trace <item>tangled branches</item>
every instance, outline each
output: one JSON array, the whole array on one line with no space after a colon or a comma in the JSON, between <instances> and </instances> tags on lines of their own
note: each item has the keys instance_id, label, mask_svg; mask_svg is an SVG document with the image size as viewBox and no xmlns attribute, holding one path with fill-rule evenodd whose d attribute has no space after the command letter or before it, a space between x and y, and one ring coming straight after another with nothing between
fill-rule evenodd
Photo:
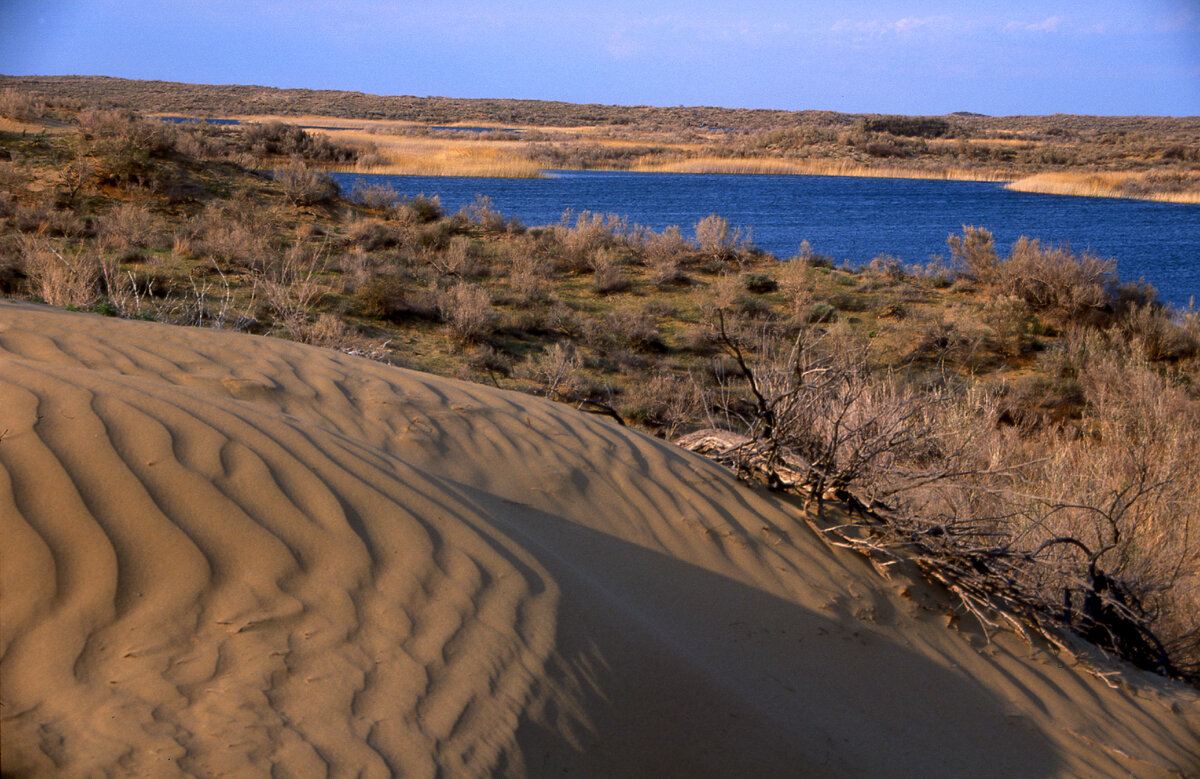
<instances>
[{"instance_id":1,"label":"tangled branches","mask_svg":"<svg viewBox=\"0 0 1200 779\"><path fill-rule=\"evenodd\" d=\"M943 379L919 383L872 371L864 350L811 326L786 339L763 328L732 327L718 311L713 326L734 368L709 400L718 429L702 431L679 442L728 464L743 477L760 479L772 488L797 492L815 504L818 524L825 519L825 501L833 498L851 507L854 523L820 528L834 543L860 551L885 568L904 560L949 588L986 629L1005 622L1027 636L1031 630L1049 638L1065 628L1143 668L1173 676L1200 679L1200 620L1197 616L1199 563L1193 494L1200 481L1197 405L1162 378L1135 363L1095 359L1086 377L1091 407L1082 430L1032 435L1001 427L995 397ZM1154 403L1131 404L1127 387L1138 385Z\"/></svg>"}]
</instances>

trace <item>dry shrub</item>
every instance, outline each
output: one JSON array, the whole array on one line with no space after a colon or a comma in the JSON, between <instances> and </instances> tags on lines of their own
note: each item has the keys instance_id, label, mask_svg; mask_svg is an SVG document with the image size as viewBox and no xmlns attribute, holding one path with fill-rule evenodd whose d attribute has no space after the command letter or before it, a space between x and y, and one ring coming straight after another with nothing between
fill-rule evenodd
<instances>
[{"instance_id":1,"label":"dry shrub","mask_svg":"<svg viewBox=\"0 0 1200 779\"><path fill-rule=\"evenodd\" d=\"M133 186L147 186L153 188L161 188L167 185L167 172L156 165L156 161L168 157L176 148L178 130L168 123L148 121L130 112L115 110L84 110L78 116L86 140L90 141L90 151L96 162L96 169L100 181L126 187Z\"/></svg>"},{"instance_id":2,"label":"dry shrub","mask_svg":"<svg viewBox=\"0 0 1200 779\"><path fill-rule=\"evenodd\" d=\"M320 261L310 246L298 243L253 274L255 292L266 304L271 313L295 340L309 342L314 332L309 325L315 315L315 308L328 291L316 275Z\"/></svg>"},{"instance_id":3,"label":"dry shrub","mask_svg":"<svg viewBox=\"0 0 1200 779\"><path fill-rule=\"evenodd\" d=\"M947 240L959 274L971 280L985 284L998 282L1000 262L995 250L994 238L991 232L983 228L963 225L963 236L950 235Z\"/></svg>"},{"instance_id":4,"label":"dry shrub","mask_svg":"<svg viewBox=\"0 0 1200 779\"><path fill-rule=\"evenodd\" d=\"M360 218L350 222L346 229L346 239L353 245L366 251L377 251L398 246L402 241L400 233L392 226L382 220L371 218Z\"/></svg>"},{"instance_id":5,"label":"dry shrub","mask_svg":"<svg viewBox=\"0 0 1200 779\"><path fill-rule=\"evenodd\" d=\"M585 320L573 309L566 303L561 300L556 299L551 304L546 316L545 323L546 329L572 339L581 337L583 333L583 327Z\"/></svg>"},{"instance_id":6,"label":"dry shrub","mask_svg":"<svg viewBox=\"0 0 1200 779\"><path fill-rule=\"evenodd\" d=\"M881 276L888 281L893 283L903 281L906 274L904 266L898 258L890 255L881 255L874 258L869 262L867 267L870 272Z\"/></svg>"},{"instance_id":7,"label":"dry shrub","mask_svg":"<svg viewBox=\"0 0 1200 779\"><path fill-rule=\"evenodd\" d=\"M359 153L356 149L340 144L323 135L309 133L302 128L276 121L245 126L240 132L239 143L259 159L274 156L285 156L297 160L304 160L322 163L354 163Z\"/></svg>"},{"instance_id":8,"label":"dry shrub","mask_svg":"<svg viewBox=\"0 0 1200 779\"><path fill-rule=\"evenodd\" d=\"M797 321L807 321L809 311L814 301L816 285L815 270L811 265L799 259L792 259L781 264L779 275L779 286L785 297L790 316Z\"/></svg>"},{"instance_id":9,"label":"dry shrub","mask_svg":"<svg viewBox=\"0 0 1200 779\"><path fill-rule=\"evenodd\" d=\"M268 262L267 257L273 252L268 238L279 231L270 216L249 205L233 201L211 202L188 223L186 229L177 234L182 239L186 239L186 249L204 254L224 265L239 268L263 268Z\"/></svg>"},{"instance_id":10,"label":"dry shrub","mask_svg":"<svg viewBox=\"0 0 1200 779\"><path fill-rule=\"evenodd\" d=\"M119 205L101 219L99 230L102 242L111 250L122 251L149 248L159 248L161 241L158 218L144 205L130 202Z\"/></svg>"},{"instance_id":11,"label":"dry shrub","mask_svg":"<svg viewBox=\"0 0 1200 779\"><path fill-rule=\"evenodd\" d=\"M658 431L665 438L672 439L699 417L703 406L703 393L698 383L689 376L681 376L660 370L648 379L631 382L623 397L622 409L625 417Z\"/></svg>"},{"instance_id":12,"label":"dry shrub","mask_svg":"<svg viewBox=\"0 0 1200 779\"><path fill-rule=\"evenodd\" d=\"M281 187L285 195L294 205L301 206L315 205L331 201L339 195L339 186L328 174L309 168L302 163L296 163L274 171L274 179Z\"/></svg>"},{"instance_id":13,"label":"dry shrub","mask_svg":"<svg viewBox=\"0 0 1200 779\"><path fill-rule=\"evenodd\" d=\"M1022 490L1005 493L1001 510L1009 517L1004 528L1013 542L1031 551L1055 539L1075 539L1046 548L1052 564L1062 570L1042 587L1047 607L1061 600L1064 589L1072 593L1078 627L1092 640L1149 667L1160 650L1177 672L1200 674L1200 503L1200 403L1182 387L1174 385L1140 358L1110 350L1090 358L1078 376L1088 405L1083 424L1088 434L1081 438L1033 441L1021 453L1034 463L1022 470ZM1094 595L1098 571L1111 583L1111 591L1098 593L1118 616L1152 633L1151 646L1133 646L1135 639L1121 634L1121 623L1105 624L1085 610L1087 597Z\"/></svg>"},{"instance_id":14,"label":"dry shrub","mask_svg":"<svg viewBox=\"0 0 1200 779\"><path fill-rule=\"evenodd\" d=\"M666 348L656 316L651 308L643 307L622 307L605 314L600 325L600 331L594 334L593 340L602 341L609 341L621 348L627 348L639 352L664 352Z\"/></svg>"},{"instance_id":15,"label":"dry shrub","mask_svg":"<svg viewBox=\"0 0 1200 779\"><path fill-rule=\"evenodd\" d=\"M577 216L572 227L570 221L570 211L563 215L562 223L554 229L561 248L563 264L567 270L580 271L587 269L589 259L597 250L627 245L630 234L630 230L627 218L611 214L605 215L584 211Z\"/></svg>"},{"instance_id":16,"label":"dry shrub","mask_svg":"<svg viewBox=\"0 0 1200 779\"><path fill-rule=\"evenodd\" d=\"M237 307L233 288L224 274L218 270L219 282L195 273L189 274L187 285L178 285L169 296L154 301L152 315L158 321L187 326L222 328L230 327L239 331L257 326L257 322L248 312ZM254 304L252 299L247 308L252 309Z\"/></svg>"},{"instance_id":17,"label":"dry shrub","mask_svg":"<svg viewBox=\"0 0 1200 779\"><path fill-rule=\"evenodd\" d=\"M1045 248L1037 240L1020 237L1001 267L999 285L1007 293L1024 299L1034 311L1050 312L1069 321L1106 308L1110 301L1110 290L1116 284L1115 261L1086 254L1077 257L1064 247Z\"/></svg>"},{"instance_id":18,"label":"dry shrub","mask_svg":"<svg viewBox=\"0 0 1200 779\"><path fill-rule=\"evenodd\" d=\"M440 297L440 307L454 339L463 344L482 341L491 331L496 319L496 313L491 304L490 296L484 287L466 282L458 282Z\"/></svg>"},{"instance_id":19,"label":"dry shrub","mask_svg":"<svg viewBox=\"0 0 1200 779\"><path fill-rule=\"evenodd\" d=\"M462 280L478 278L487 275L488 267L479 259L479 246L470 239L463 236L456 236L451 238L445 250L440 252L432 252L428 255L430 264L443 278L456 278Z\"/></svg>"},{"instance_id":20,"label":"dry shrub","mask_svg":"<svg viewBox=\"0 0 1200 779\"><path fill-rule=\"evenodd\" d=\"M832 269L834 265L832 258L826 255L820 254L814 251L809 241L805 239L801 242L798 253L795 259L813 268L827 268Z\"/></svg>"},{"instance_id":21,"label":"dry shrub","mask_svg":"<svg viewBox=\"0 0 1200 779\"><path fill-rule=\"evenodd\" d=\"M304 343L347 351L355 350L358 346L354 331L347 324L343 318L330 313L322 312L316 316L315 320L307 321L301 324L296 339Z\"/></svg>"},{"instance_id":22,"label":"dry shrub","mask_svg":"<svg viewBox=\"0 0 1200 779\"><path fill-rule=\"evenodd\" d=\"M727 219L716 214L712 214L695 224L695 234L700 251L715 261L722 262L732 261L751 248L752 243L748 234L744 236L741 228L732 229Z\"/></svg>"},{"instance_id":23,"label":"dry shrub","mask_svg":"<svg viewBox=\"0 0 1200 779\"><path fill-rule=\"evenodd\" d=\"M41 198L32 202L18 203L12 217L12 221L17 230L24 233L34 233L48 237L58 236L76 239L91 237L93 232L89 221L76 212L56 208L52 200Z\"/></svg>"},{"instance_id":24,"label":"dry shrub","mask_svg":"<svg viewBox=\"0 0 1200 779\"><path fill-rule=\"evenodd\" d=\"M22 248L23 238L14 234L0 235L0 294L15 296L26 293L26 273L24 269L24 264Z\"/></svg>"},{"instance_id":25,"label":"dry shrub","mask_svg":"<svg viewBox=\"0 0 1200 779\"><path fill-rule=\"evenodd\" d=\"M338 258L338 265L343 278L343 289L348 294L354 294L365 286L372 278L375 270L372 265L370 256L360 247L354 247L350 251L341 253Z\"/></svg>"},{"instance_id":26,"label":"dry shrub","mask_svg":"<svg viewBox=\"0 0 1200 779\"><path fill-rule=\"evenodd\" d=\"M647 257L646 262L649 272L649 281L660 289L666 287L687 284L692 280L683 268L679 259L672 255L666 254L652 258Z\"/></svg>"},{"instance_id":27,"label":"dry shrub","mask_svg":"<svg viewBox=\"0 0 1200 779\"><path fill-rule=\"evenodd\" d=\"M1179 362L1200 356L1200 334L1196 329L1197 314L1195 310L1180 312L1174 312L1157 304L1150 303L1133 307L1124 313L1118 323L1120 331L1129 342L1141 350L1145 358L1153 362Z\"/></svg>"},{"instance_id":28,"label":"dry shrub","mask_svg":"<svg viewBox=\"0 0 1200 779\"><path fill-rule=\"evenodd\" d=\"M484 195L476 195L474 202L462 208L459 215L465 221L492 232L500 232L505 230L507 226L506 219L493 207L491 199Z\"/></svg>"},{"instance_id":29,"label":"dry shrub","mask_svg":"<svg viewBox=\"0 0 1200 779\"><path fill-rule=\"evenodd\" d=\"M21 253L22 269L28 280L31 294L54 306L66 306L89 307L99 300L102 274L101 260L90 252L61 250L50 241L40 236L26 236L22 242Z\"/></svg>"},{"instance_id":30,"label":"dry shrub","mask_svg":"<svg viewBox=\"0 0 1200 779\"><path fill-rule=\"evenodd\" d=\"M580 373L583 363L573 344L567 341L553 343L528 363L523 373L542 388L542 393L548 397L571 397L578 391L580 384Z\"/></svg>"},{"instance_id":31,"label":"dry shrub","mask_svg":"<svg viewBox=\"0 0 1200 779\"><path fill-rule=\"evenodd\" d=\"M996 396L979 391L962 391L935 415L924 455L903 461L863 489L889 495L892 506L916 528L939 528L943 562L970 580L982 571L986 585L975 596L1009 598L1033 607L1043 622L1059 619L1096 644L1148 669L1194 677L1200 674L1200 488L1200 401L1158 372L1140 356L1094 331L1074 330L1063 349L1046 360L1046 367L1061 375L1076 374L1086 411L1076 425L1019 429L995 424L1001 412Z\"/></svg>"},{"instance_id":32,"label":"dry shrub","mask_svg":"<svg viewBox=\"0 0 1200 779\"><path fill-rule=\"evenodd\" d=\"M660 233L651 233L643 239L641 248L646 263L652 267L659 265L676 265L685 261L688 255L694 251L695 247L684 238L679 227L672 224Z\"/></svg>"},{"instance_id":33,"label":"dry shrub","mask_svg":"<svg viewBox=\"0 0 1200 779\"><path fill-rule=\"evenodd\" d=\"M392 186L385 184L379 184L365 185L360 182L353 189L351 197L369 208L377 209L392 214L397 210L401 202L401 196Z\"/></svg>"},{"instance_id":34,"label":"dry shrub","mask_svg":"<svg viewBox=\"0 0 1200 779\"><path fill-rule=\"evenodd\" d=\"M997 289L1002 293L1022 299L1034 312L1049 314L1063 323L1104 313L1115 303L1114 292L1116 288L1115 261L1086 254L1077 257L1065 247L1045 247L1036 239L1020 237L1004 260L997 258L992 233L982 228L964 226L964 235L950 236L948 242L960 276Z\"/></svg>"},{"instance_id":35,"label":"dry shrub","mask_svg":"<svg viewBox=\"0 0 1200 779\"><path fill-rule=\"evenodd\" d=\"M606 294L624 291L630 288L632 281L622 272L620 255L612 249L599 249L592 252L588 260L588 264L593 273L593 283L595 291L601 294Z\"/></svg>"},{"instance_id":36,"label":"dry shrub","mask_svg":"<svg viewBox=\"0 0 1200 779\"><path fill-rule=\"evenodd\" d=\"M886 485L885 476L901 462L925 458L933 420L930 411L947 400L940 390L921 393L890 375L876 376L868 365L866 344L814 328L801 328L793 338L782 338L772 327L727 321L720 313L714 324L730 361L716 377L718 386L707 402L719 411L723 424L745 435L752 444L742 448L734 463L741 473L762 471L774 486L802 488L818 502L818 513L827 492L859 483L875 490Z\"/></svg>"},{"instance_id":37,"label":"dry shrub","mask_svg":"<svg viewBox=\"0 0 1200 779\"><path fill-rule=\"evenodd\" d=\"M493 383L496 383L496 375L511 376L513 367L512 359L488 344L483 344L477 346L469 351L466 357L466 365L475 372L488 374Z\"/></svg>"},{"instance_id":38,"label":"dry shrub","mask_svg":"<svg viewBox=\"0 0 1200 779\"><path fill-rule=\"evenodd\" d=\"M949 363L972 367L977 360L985 355L984 349L991 335L989 329L969 311L962 309L954 309L947 311L940 311L935 315L921 315L912 317L903 327L906 334L905 342L911 345L906 355L907 359Z\"/></svg>"},{"instance_id":39,"label":"dry shrub","mask_svg":"<svg viewBox=\"0 0 1200 779\"><path fill-rule=\"evenodd\" d=\"M429 196L424 194L419 194L410 198L403 199L397 213L397 219L404 221L410 221L415 224L424 224L435 222L445 216L441 204L440 197L436 195Z\"/></svg>"},{"instance_id":40,"label":"dry shrub","mask_svg":"<svg viewBox=\"0 0 1200 779\"><path fill-rule=\"evenodd\" d=\"M31 172L28 167L18 165L7 159L0 159L0 190L11 192L19 188L24 189L31 181Z\"/></svg>"},{"instance_id":41,"label":"dry shrub","mask_svg":"<svg viewBox=\"0 0 1200 779\"><path fill-rule=\"evenodd\" d=\"M39 94L16 89L11 87L0 90L0 116L20 122L31 122L43 117L46 112L46 106L44 98Z\"/></svg>"},{"instance_id":42,"label":"dry shrub","mask_svg":"<svg viewBox=\"0 0 1200 779\"><path fill-rule=\"evenodd\" d=\"M1024 351L1032 320L1032 310L1024 299L1010 294L1002 294L986 302L981 313L981 320L995 331L1002 351L1011 356L1018 356Z\"/></svg>"},{"instance_id":43,"label":"dry shrub","mask_svg":"<svg viewBox=\"0 0 1200 779\"><path fill-rule=\"evenodd\" d=\"M171 253L174 258L182 260L190 259L196 256L196 247L192 237L184 231L178 231L172 236Z\"/></svg>"},{"instance_id":44,"label":"dry shrub","mask_svg":"<svg viewBox=\"0 0 1200 779\"><path fill-rule=\"evenodd\" d=\"M724 273L713 280L707 289L699 294L699 306L708 318L712 319L714 311L719 310L740 317L746 316L753 317L769 315L769 308L760 299L748 291L739 275L731 273Z\"/></svg>"},{"instance_id":45,"label":"dry shrub","mask_svg":"<svg viewBox=\"0 0 1200 779\"><path fill-rule=\"evenodd\" d=\"M379 275L369 279L355 294L354 311L360 315L371 318L397 322L407 319L417 319L431 321L441 321L442 316L439 310L439 296L427 289L413 289L401 278L395 275Z\"/></svg>"},{"instance_id":46,"label":"dry shrub","mask_svg":"<svg viewBox=\"0 0 1200 779\"><path fill-rule=\"evenodd\" d=\"M439 251L444 249L450 244L451 238L455 236L456 230L450 220L440 220L420 225L417 230L413 244L417 248L429 251Z\"/></svg>"},{"instance_id":47,"label":"dry shrub","mask_svg":"<svg viewBox=\"0 0 1200 779\"><path fill-rule=\"evenodd\" d=\"M518 252L510 255L508 261L508 284L523 300L524 306L544 302L548 299L548 286L546 281L551 269L549 262L534 254L525 252Z\"/></svg>"},{"instance_id":48,"label":"dry shrub","mask_svg":"<svg viewBox=\"0 0 1200 779\"><path fill-rule=\"evenodd\" d=\"M875 521L838 537L862 550L881 559L911 559L963 597L961 602L987 626L996 625L996 610L1023 615L1028 625L1070 627L1089 640L1145 668L1195 679L1200 675L1200 459L1200 399L1156 371L1144 358L1094 332L1076 337L1063 359L1077 370L1087 411L1077 427L1024 429L996 425L1000 410L994 393L944 382L923 386L870 370L865 351L851 343L832 343L819 330L802 330L793 341L778 340L767 328L731 330L720 320L721 336L731 360L707 399L725 425L745 434L746 441L721 455L744 473L762 473L774 486L802 489L819 502L829 491L872 509Z\"/></svg>"}]
</instances>

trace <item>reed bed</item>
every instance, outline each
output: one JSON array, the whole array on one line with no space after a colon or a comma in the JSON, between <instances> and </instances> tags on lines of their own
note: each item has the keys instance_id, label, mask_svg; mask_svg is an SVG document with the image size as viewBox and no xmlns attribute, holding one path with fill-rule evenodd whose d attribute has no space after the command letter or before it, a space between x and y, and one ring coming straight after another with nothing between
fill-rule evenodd
<instances>
[{"instance_id":1,"label":"reed bed","mask_svg":"<svg viewBox=\"0 0 1200 779\"><path fill-rule=\"evenodd\" d=\"M521 155L518 149L511 143L372 134L364 131L339 131L327 132L331 138L352 145L369 148L371 153L356 165L334 169L349 172L400 175L456 176L514 178L540 178L543 174L539 164Z\"/></svg>"},{"instance_id":2,"label":"reed bed","mask_svg":"<svg viewBox=\"0 0 1200 779\"><path fill-rule=\"evenodd\" d=\"M947 180L1006 181L1010 178L996 172L947 167L922 169L891 166L871 166L848 160L812 159L766 159L709 156L641 163L631 169L643 172L662 172L728 174L811 175L849 176Z\"/></svg>"},{"instance_id":3,"label":"reed bed","mask_svg":"<svg viewBox=\"0 0 1200 779\"><path fill-rule=\"evenodd\" d=\"M1015 191L1077 196L1127 198L1189 204L1200 204L1200 173L1166 175L1156 171L1134 172L1086 172L1050 171L1032 175L1009 183L1007 188Z\"/></svg>"}]
</instances>

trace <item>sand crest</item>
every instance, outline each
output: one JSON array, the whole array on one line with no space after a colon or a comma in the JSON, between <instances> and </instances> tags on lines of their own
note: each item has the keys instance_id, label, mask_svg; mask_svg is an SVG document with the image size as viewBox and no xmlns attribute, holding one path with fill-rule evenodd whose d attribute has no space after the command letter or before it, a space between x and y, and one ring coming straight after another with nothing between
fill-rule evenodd
<instances>
[{"instance_id":1,"label":"sand crest","mask_svg":"<svg viewBox=\"0 0 1200 779\"><path fill-rule=\"evenodd\" d=\"M0 303L0 595L0 742L4 776L861 776L1168 776L1200 770L1200 707L1195 690L1126 668L1115 669L1111 686L1063 658L1004 635L986 645L967 628L949 628L942 597L933 588L884 582L859 558L827 547L800 519L796 505L743 485L717 466L682 450L559 405L272 339L67 313L27 304Z\"/></svg>"}]
</instances>

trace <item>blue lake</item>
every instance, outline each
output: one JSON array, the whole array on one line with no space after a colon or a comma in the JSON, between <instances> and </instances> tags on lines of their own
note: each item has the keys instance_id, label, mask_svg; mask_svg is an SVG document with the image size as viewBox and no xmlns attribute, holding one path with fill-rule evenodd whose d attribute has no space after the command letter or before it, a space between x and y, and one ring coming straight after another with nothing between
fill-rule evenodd
<instances>
[{"instance_id":1,"label":"blue lake","mask_svg":"<svg viewBox=\"0 0 1200 779\"><path fill-rule=\"evenodd\" d=\"M513 179L334 174L344 192L351 193L356 185L388 184L402 195L437 194L449 214L485 194L500 213L530 226L558 223L566 210L613 213L655 230L678 224L688 235L693 224L715 212L734 225L752 230L755 245L781 258L795 255L805 239L815 252L858 266L884 253L908 263L924 263L936 256L948 256L946 237L970 224L991 230L1002 255L1020 235L1116 259L1122 280L1144 279L1158 288L1160 298L1183 308L1200 295L1200 206L1101 198L1070 197L1012 192L995 183L817 176L716 175L595 171L554 171L549 178Z\"/></svg>"}]
</instances>

